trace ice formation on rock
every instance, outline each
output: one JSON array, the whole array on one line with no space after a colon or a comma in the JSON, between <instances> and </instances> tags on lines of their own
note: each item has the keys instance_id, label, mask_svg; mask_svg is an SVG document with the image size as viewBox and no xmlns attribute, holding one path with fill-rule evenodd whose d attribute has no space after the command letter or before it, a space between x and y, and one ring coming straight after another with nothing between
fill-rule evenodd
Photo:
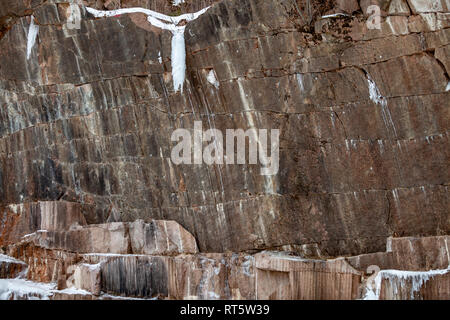
<instances>
[{"instance_id":1,"label":"ice formation on rock","mask_svg":"<svg viewBox=\"0 0 450 320\"><path fill-rule=\"evenodd\" d=\"M217 88L219 88L220 84L217 79L215 75L215 73L213 69L211 69L208 74L207 79L208 82L213 85Z\"/></svg>"},{"instance_id":2,"label":"ice formation on rock","mask_svg":"<svg viewBox=\"0 0 450 320\"><path fill-rule=\"evenodd\" d=\"M373 287L367 287L364 300L380 300L381 286L383 280L388 280L392 288L394 295L398 295L400 291L403 288L407 287L406 284L410 284L411 288L409 294L411 299L414 299L414 294L419 291L427 281L438 275L444 275L450 272L450 267L446 269L425 271L414 271L392 270L382 270L378 273L373 282Z\"/></svg>"},{"instance_id":3,"label":"ice formation on rock","mask_svg":"<svg viewBox=\"0 0 450 320\"><path fill-rule=\"evenodd\" d=\"M39 30L39 26L35 24L35 20L33 16L31 16L31 20L28 32L27 41L27 61L30 57L31 53L33 47L34 47Z\"/></svg>"},{"instance_id":4,"label":"ice formation on rock","mask_svg":"<svg viewBox=\"0 0 450 320\"><path fill-rule=\"evenodd\" d=\"M130 8L107 11L102 11L87 7L87 11L96 17L109 17L132 13L143 13L147 15L148 22L154 26L162 29L171 31L173 35L172 42L172 52L171 56L172 62L172 77L175 91L179 91L183 92L183 85L185 80L186 62L186 58L184 32L186 27L186 24L179 25L183 20L187 22L194 20L207 11L209 7L203 9L195 13L189 13L174 17L168 16L148 9L140 8Z\"/></svg>"}]
</instances>

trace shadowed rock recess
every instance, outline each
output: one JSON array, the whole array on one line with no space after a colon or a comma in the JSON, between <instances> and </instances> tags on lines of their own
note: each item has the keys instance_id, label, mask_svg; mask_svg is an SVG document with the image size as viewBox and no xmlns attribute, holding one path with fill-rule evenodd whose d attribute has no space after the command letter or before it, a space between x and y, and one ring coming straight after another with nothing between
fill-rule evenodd
<instances>
[{"instance_id":1,"label":"shadowed rock recess","mask_svg":"<svg viewBox=\"0 0 450 320\"><path fill-rule=\"evenodd\" d=\"M450 203L449 199L450 57L450 3L446 0L201 0L186 0L178 7L165 0L71 0L1 0L0 13L0 299L236 299L450 299ZM204 129L280 129L280 171L274 176L260 176L260 165L176 165L171 162L172 132L179 128L194 130L194 121L201 121ZM144 13L122 13L109 17L96 17L88 7L100 10L141 7L175 17L211 6L207 11L187 24L184 34L186 51L186 76L182 90L175 90L172 72L172 32L151 24ZM371 29L369 5L380 6L380 29ZM73 26L72 7L80 8L79 28Z\"/></svg>"}]
</instances>

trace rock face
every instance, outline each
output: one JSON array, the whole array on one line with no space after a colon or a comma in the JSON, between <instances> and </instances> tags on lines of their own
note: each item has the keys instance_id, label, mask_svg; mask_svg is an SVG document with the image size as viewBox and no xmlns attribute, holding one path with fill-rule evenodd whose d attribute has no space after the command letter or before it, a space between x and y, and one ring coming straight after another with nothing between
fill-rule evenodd
<instances>
[{"instance_id":1,"label":"rock face","mask_svg":"<svg viewBox=\"0 0 450 320\"><path fill-rule=\"evenodd\" d=\"M450 276L448 249L450 241L450 236L411 238L389 238L387 251L334 259L313 259L297 256L285 251L264 251L256 254L242 253L198 253L194 237L174 221L155 221L149 224L139 220L133 223L109 223L101 225L78 226L74 229L55 232L40 230L30 235L26 235L19 241L6 247L6 255L0 255L0 279L0 295L6 299L46 298L51 299L116 299L120 297L147 299L310 299L359 299L363 298L388 299L449 299ZM60 207L72 208L74 204L58 203ZM368 276L372 271L377 271L375 280ZM314 251L303 248L305 255ZM25 279L8 279L20 276ZM28 208L34 208L40 206L36 204Z\"/></svg>"},{"instance_id":2,"label":"rock face","mask_svg":"<svg viewBox=\"0 0 450 320\"><path fill-rule=\"evenodd\" d=\"M30 203L26 206L11 206L4 213L4 221L14 221L6 225L0 234L5 236L1 238L0 245L6 245L20 242L22 240L30 242L37 246L49 249L63 250L75 253L99 253L171 255L185 253L194 253L198 252L195 238L177 223L173 221L152 221L148 224L139 219L133 223L116 222L96 225L87 225L83 216L77 204L65 202ZM29 230L20 227L30 224L30 220L36 222Z\"/></svg>"},{"instance_id":3,"label":"rock face","mask_svg":"<svg viewBox=\"0 0 450 320\"><path fill-rule=\"evenodd\" d=\"M450 37L448 0L339 1L256 0L188 1L180 7L169 6L168 1L80 1L5 0L0 5L0 245L7 254L28 263L28 280L57 283L59 289L72 286L91 292L90 297L100 297L102 292L133 297L188 298L354 299L363 296L366 268L373 264L385 269L417 271L444 270L448 267L449 201L449 145ZM280 163L277 175L260 176L260 165L176 165L171 162L172 131L182 128L193 131L195 121L201 121L204 129L280 129ZM184 35L186 48L186 77L182 91L173 89L172 32L152 26L141 12L96 19L84 5L106 10L139 6L174 15L212 6L198 18L187 23ZM394 298L395 287L384 284L391 276L381 274L373 294L378 298ZM380 6L380 28L370 28L368 6ZM79 28L71 28L70 4L79 3L80 13ZM419 298L445 296L449 290L427 289ZM271 251L288 251L308 261L276 254ZM437 281L436 288L449 279L444 272ZM321 283L333 283L335 290L326 291ZM409 291L419 292L411 281ZM63 299L64 293L49 295Z\"/></svg>"},{"instance_id":4,"label":"rock face","mask_svg":"<svg viewBox=\"0 0 450 320\"><path fill-rule=\"evenodd\" d=\"M17 242L24 236L40 231L63 231L67 230L71 227L87 225L80 205L76 203L63 202L46 202L28 203L8 206L4 209L0 211L0 216L3 222L0 226L0 244L5 245Z\"/></svg>"}]
</instances>

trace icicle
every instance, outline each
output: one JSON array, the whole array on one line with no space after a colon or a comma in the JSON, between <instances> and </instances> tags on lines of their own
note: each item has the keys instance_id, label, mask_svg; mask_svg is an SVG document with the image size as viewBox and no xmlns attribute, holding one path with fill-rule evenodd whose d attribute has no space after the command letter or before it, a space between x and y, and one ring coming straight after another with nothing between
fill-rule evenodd
<instances>
[{"instance_id":1,"label":"icicle","mask_svg":"<svg viewBox=\"0 0 450 320\"><path fill-rule=\"evenodd\" d=\"M143 13L147 15L148 22L154 26L162 29L171 31L173 35L172 40L172 51L171 55L172 63L172 71L173 83L175 91L179 91L183 92L183 85L185 80L186 64L186 57L184 33L186 25L178 26L179 23L184 20L188 22L194 20L207 11L210 7L207 7L195 13L189 13L174 17L168 16L148 9L140 8L130 8L107 11L101 11L91 8L86 8L88 12L97 17L110 17L130 13ZM160 64L163 61L159 57Z\"/></svg>"},{"instance_id":2,"label":"icicle","mask_svg":"<svg viewBox=\"0 0 450 320\"><path fill-rule=\"evenodd\" d=\"M186 62L185 40L184 37L184 28L173 32L172 43L172 52L171 56L172 64L172 73L173 83L175 91L179 90L183 93L183 85L185 80Z\"/></svg>"},{"instance_id":3,"label":"icicle","mask_svg":"<svg viewBox=\"0 0 450 320\"><path fill-rule=\"evenodd\" d=\"M366 294L363 300L379 300L381 291L381 286L382 280L386 280L390 283L393 290L393 295L398 295L403 288L405 288L407 283L411 283L411 288L409 294L411 299L414 299L414 293L418 292L422 288L424 284L435 276L440 275L444 275L450 272L450 267L446 269L425 271L413 271L391 270L383 270L378 273L376 277L374 283L376 288L367 288Z\"/></svg>"},{"instance_id":4,"label":"icicle","mask_svg":"<svg viewBox=\"0 0 450 320\"><path fill-rule=\"evenodd\" d=\"M31 53L33 47L34 47L39 30L39 26L35 24L34 18L35 17L31 16L31 21L28 32L27 41L27 61L30 57Z\"/></svg>"}]
</instances>

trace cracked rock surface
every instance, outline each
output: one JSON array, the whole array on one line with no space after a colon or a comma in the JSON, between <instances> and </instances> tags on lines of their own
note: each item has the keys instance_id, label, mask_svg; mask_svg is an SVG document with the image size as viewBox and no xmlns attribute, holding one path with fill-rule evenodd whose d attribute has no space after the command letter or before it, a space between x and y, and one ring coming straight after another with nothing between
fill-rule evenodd
<instances>
[{"instance_id":1,"label":"cracked rock surface","mask_svg":"<svg viewBox=\"0 0 450 320\"><path fill-rule=\"evenodd\" d=\"M89 292L136 297L207 298L330 298L349 299L361 297L360 286L367 267L375 261L388 269L412 270L445 269L448 264L447 238L450 233L449 173L450 83L450 9L446 0L275 1L261 0L186 1L178 8L163 0L98 1L4 0L0 4L0 244L6 253L28 263L40 254L47 257L45 263L29 263L29 280L59 283L60 289L74 285ZM275 176L261 176L259 165L175 165L170 161L172 132L180 127L193 131L195 121L201 121L204 129L280 129L280 170ZM182 92L174 90L172 75L172 32L154 27L141 12L95 19L84 6L104 10L141 7L172 15L194 12L211 5L208 11L185 26L186 76ZM320 259L321 268L333 268L348 288L337 297L327 292L311 296L298 289L298 281L312 281L303 264L277 256L276 251L286 251L304 258ZM380 29L369 29L367 7L376 3L381 9ZM423 239L412 250L397 242L394 255L385 249L390 239ZM80 29L68 28L70 3L80 5ZM381 279L377 298L395 298L393 285L384 285L393 275ZM400 297L432 297L432 291L418 292L410 282L410 290ZM23 266L1 267L1 273L16 275ZM38 30L33 46L29 41L32 18ZM135 271L144 282L132 283ZM259 272L261 285L255 286L255 273ZM175 277L187 282L178 288ZM82 264L102 265L92 270ZM428 256L423 247L437 253ZM117 270L125 270L120 281ZM352 257L343 262L341 256Z\"/></svg>"}]
</instances>

